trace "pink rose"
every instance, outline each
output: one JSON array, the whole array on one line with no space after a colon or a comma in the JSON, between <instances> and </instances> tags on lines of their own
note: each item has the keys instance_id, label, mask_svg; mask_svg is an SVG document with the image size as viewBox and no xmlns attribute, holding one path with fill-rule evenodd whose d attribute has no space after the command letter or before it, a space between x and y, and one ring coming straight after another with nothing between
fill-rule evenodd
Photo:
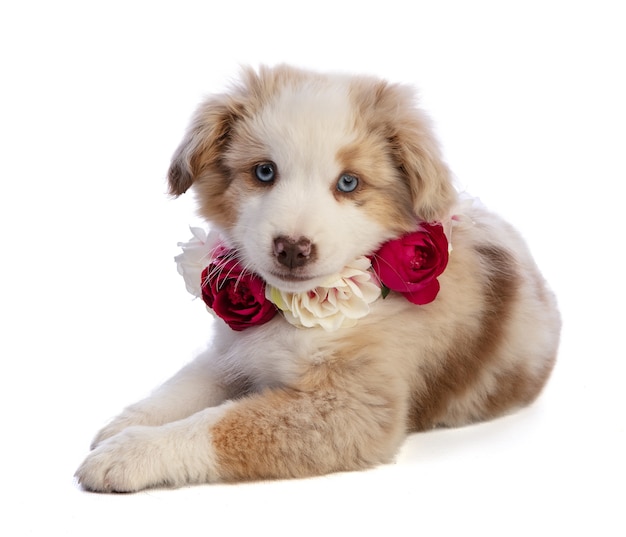
<instances>
[{"instance_id":1,"label":"pink rose","mask_svg":"<svg viewBox=\"0 0 626 537\"><path fill-rule=\"evenodd\" d=\"M442 274L448 264L448 242L442 226L438 224L421 223L418 230L383 244L379 250L373 255L372 265L382 284L389 289L401 293L412 303L422 305L432 302L436 297L440 288L437 277Z\"/></svg>"},{"instance_id":2,"label":"pink rose","mask_svg":"<svg viewBox=\"0 0 626 537\"><path fill-rule=\"evenodd\" d=\"M240 331L252 326L264 324L272 319L277 312L276 307L265 296L265 282L253 273L245 272L235 258L229 258L227 253L214 259L210 265L202 271L202 298L206 305L210 308L234 330Z\"/></svg>"}]
</instances>

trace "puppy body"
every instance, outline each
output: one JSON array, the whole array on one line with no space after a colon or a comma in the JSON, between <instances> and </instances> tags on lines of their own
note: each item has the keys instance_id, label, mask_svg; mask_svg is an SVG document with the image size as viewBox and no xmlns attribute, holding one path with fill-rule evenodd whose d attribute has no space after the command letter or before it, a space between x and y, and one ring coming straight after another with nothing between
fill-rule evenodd
<instances>
[{"instance_id":1,"label":"puppy body","mask_svg":"<svg viewBox=\"0 0 626 537\"><path fill-rule=\"evenodd\" d=\"M520 236L499 218L476 205L459 200L426 121L406 89L373 79L320 75L283 67L245 72L242 84L226 94L213 97L201 106L172 162L169 181L174 195L194 186L202 215L224 234L244 265L274 287L291 292L305 292L359 256L371 254L382 243L415 229L417 221L440 221L451 230L451 252L447 268L439 278L441 289L434 302L418 307L395 292L372 303L370 313L351 327L328 332L320 328L297 329L279 315L264 325L236 333L217 320L217 336L208 350L145 400L130 407L99 433L77 476L84 488L99 491L132 491L151 486L266 478L298 477L363 468L391 460L408 432L440 426L458 426L498 416L534 401L547 380L557 353L560 322L555 303ZM272 245L277 237L305 238L315 250L305 265L289 268L278 262ZM270 186L254 178L255 165L271 161L278 173ZM337 179L345 172L359 178L359 187L349 194L338 190Z\"/></svg>"}]
</instances>

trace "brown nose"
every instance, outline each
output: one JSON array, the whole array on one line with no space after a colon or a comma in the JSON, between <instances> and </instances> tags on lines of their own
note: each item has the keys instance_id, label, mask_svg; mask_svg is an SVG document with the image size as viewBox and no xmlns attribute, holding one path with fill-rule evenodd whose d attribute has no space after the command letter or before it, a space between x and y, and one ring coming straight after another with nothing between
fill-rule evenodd
<instances>
[{"instance_id":1,"label":"brown nose","mask_svg":"<svg viewBox=\"0 0 626 537\"><path fill-rule=\"evenodd\" d=\"M304 266L310 261L314 259L316 249L309 239L302 237L296 241L288 237L280 236L274 239L273 252L279 263L291 269Z\"/></svg>"}]
</instances>

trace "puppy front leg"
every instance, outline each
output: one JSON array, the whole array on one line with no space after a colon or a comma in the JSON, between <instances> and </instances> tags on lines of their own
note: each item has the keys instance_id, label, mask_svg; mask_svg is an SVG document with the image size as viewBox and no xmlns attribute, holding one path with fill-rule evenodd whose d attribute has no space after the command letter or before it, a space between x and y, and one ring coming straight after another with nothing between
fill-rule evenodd
<instances>
[{"instance_id":1,"label":"puppy front leg","mask_svg":"<svg viewBox=\"0 0 626 537\"><path fill-rule=\"evenodd\" d=\"M357 470L388 462L392 459L406 434L405 403L400 390L394 393L391 383L381 389L373 385L359 386L352 394L342 391L346 386L308 391L279 389L241 400L220 418L211 429L212 451L219 464L219 475L226 481L306 477L341 471Z\"/></svg>"},{"instance_id":2,"label":"puppy front leg","mask_svg":"<svg viewBox=\"0 0 626 537\"><path fill-rule=\"evenodd\" d=\"M360 469L390 460L405 436L405 402L392 394L389 385L384 387L387 393L374 391L370 385L352 394L335 389L304 391L296 389L274 389L206 409L188 418L158 427L131 427L100 444L87 458L75 475L84 488L95 491L135 491L148 487L164 485L177 486L190 483L313 476L336 471Z\"/></svg>"},{"instance_id":3,"label":"puppy front leg","mask_svg":"<svg viewBox=\"0 0 626 537\"><path fill-rule=\"evenodd\" d=\"M91 445L91 450L105 440L132 426L140 425L157 426L185 418L205 408L218 405L232 394L227 394L225 386L217 381L217 376L214 371L212 355L209 351L199 356L161 386L144 399L127 407L124 411L98 432Z\"/></svg>"}]
</instances>

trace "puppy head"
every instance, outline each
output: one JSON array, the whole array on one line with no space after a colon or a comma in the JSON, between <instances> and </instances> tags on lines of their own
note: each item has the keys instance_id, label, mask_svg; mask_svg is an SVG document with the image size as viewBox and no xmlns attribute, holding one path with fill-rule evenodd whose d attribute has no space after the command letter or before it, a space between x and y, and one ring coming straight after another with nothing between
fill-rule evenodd
<instances>
[{"instance_id":1,"label":"puppy head","mask_svg":"<svg viewBox=\"0 0 626 537\"><path fill-rule=\"evenodd\" d=\"M319 75L282 66L274 69L245 70L241 83L226 94L214 96L199 107L183 141L175 153L169 170L170 192L179 196L193 185L199 204L200 214L221 228L238 252L242 263L274 286L298 293L312 288L356 258L372 252L382 242L416 228L416 220L435 221L445 217L455 197L448 172L425 117L413 105L411 91L376 79Z\"/></svg>"}]
</instances>

